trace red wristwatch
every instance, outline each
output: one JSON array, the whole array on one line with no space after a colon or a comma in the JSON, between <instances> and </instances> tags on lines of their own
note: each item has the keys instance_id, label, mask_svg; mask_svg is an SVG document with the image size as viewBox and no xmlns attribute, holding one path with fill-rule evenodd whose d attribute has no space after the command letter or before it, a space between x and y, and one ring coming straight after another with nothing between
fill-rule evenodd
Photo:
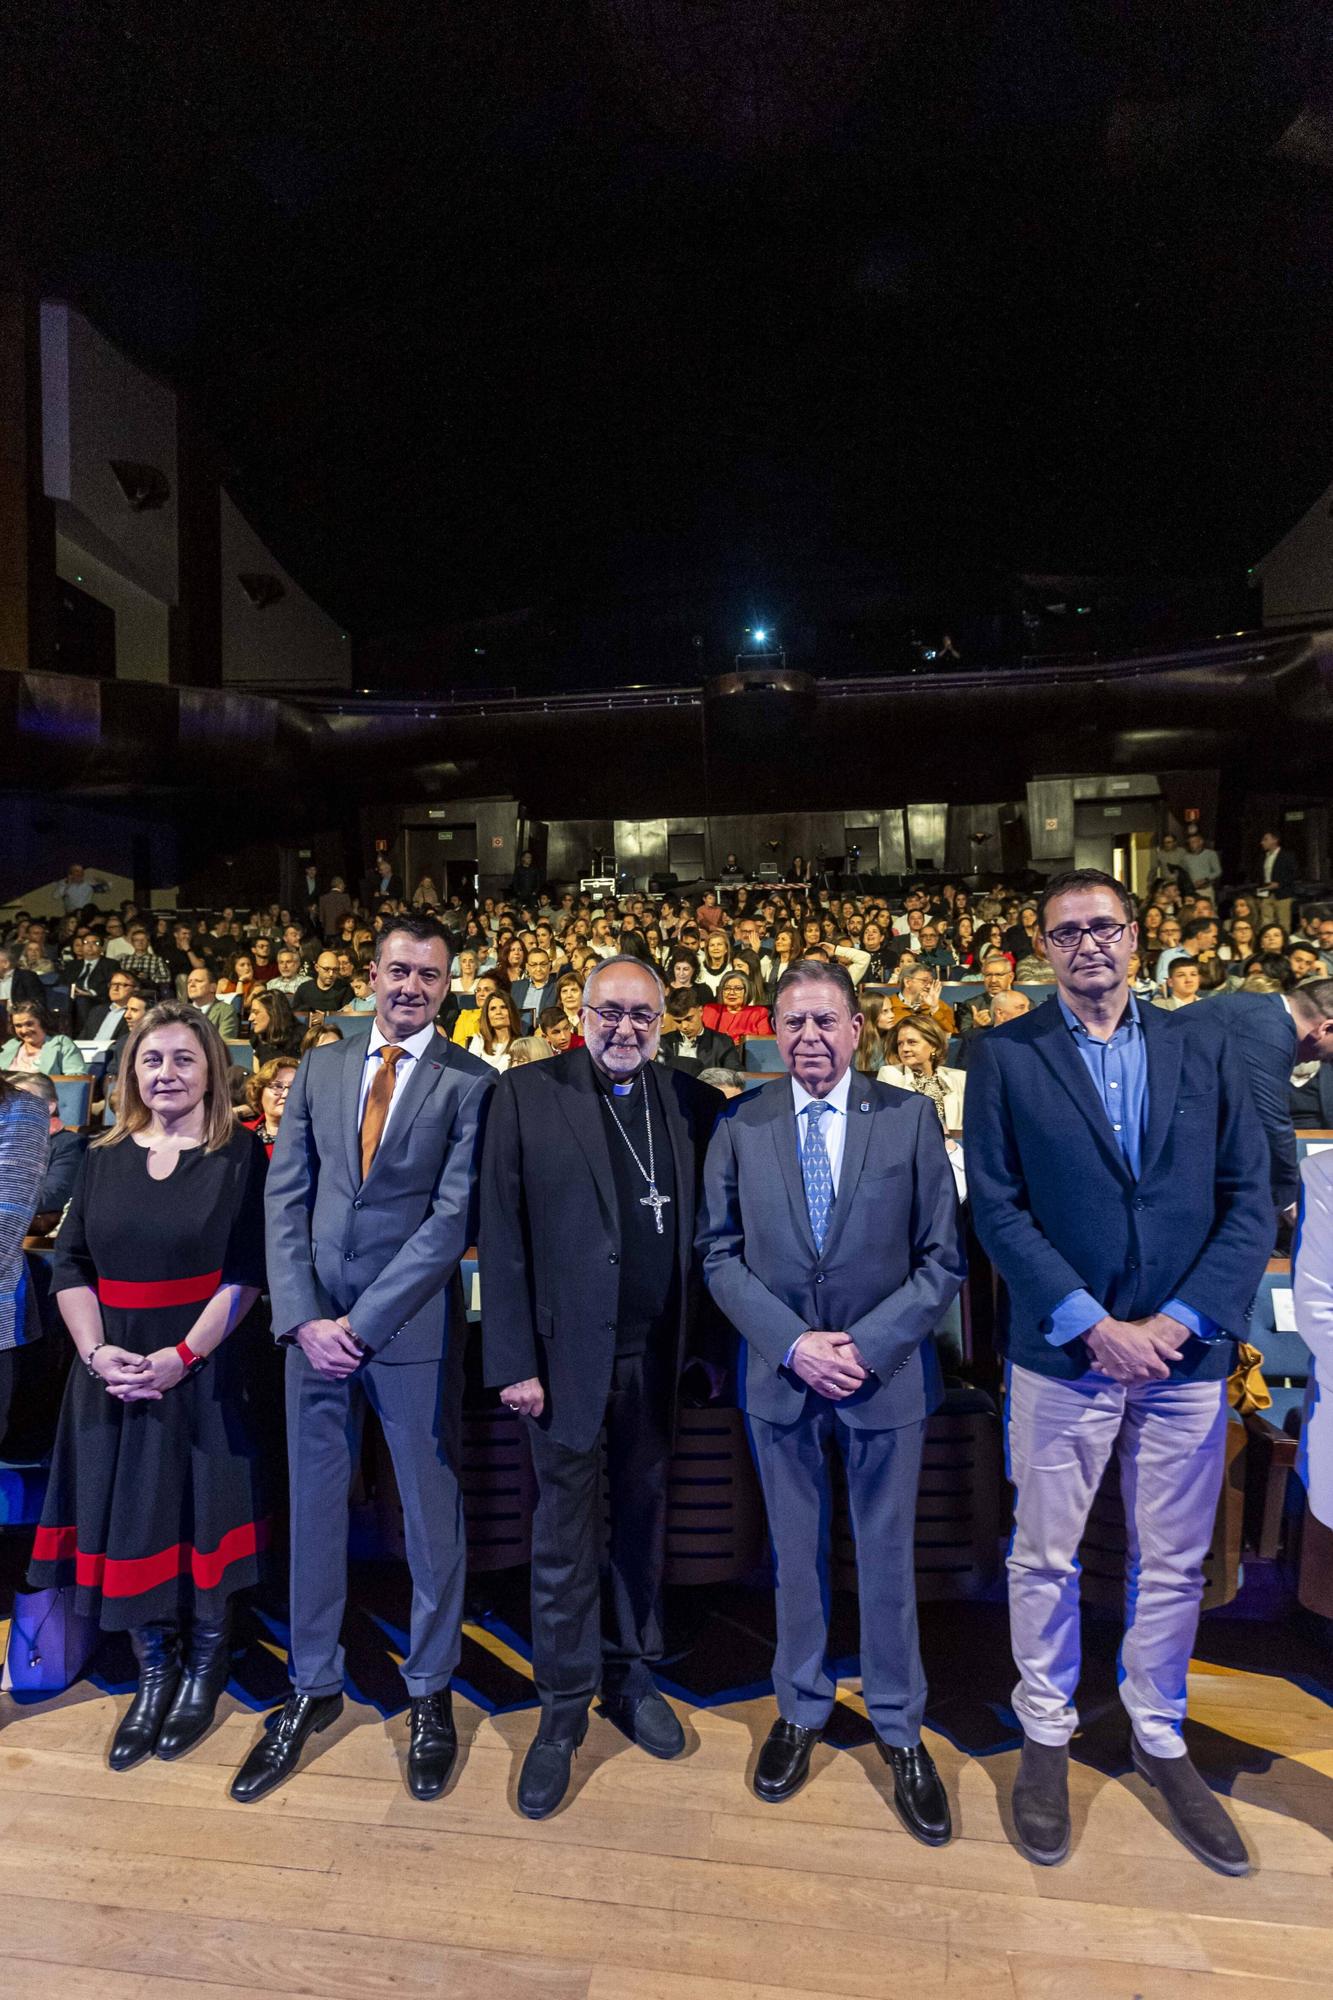
<instances>
[{"instance_id":1,"label":"red wristwatch","mask_svg":"<svg viewBox=\"0 0 1333 2000\"><path fill-rule=\"evenodd\" d=\"M185 1369L187 1374L194 1368L201 1365L206 1357L199 1354L190 1347L187 1341L183 1340L175 1346L175 1352Z\"/></svg>"}]
</instances>

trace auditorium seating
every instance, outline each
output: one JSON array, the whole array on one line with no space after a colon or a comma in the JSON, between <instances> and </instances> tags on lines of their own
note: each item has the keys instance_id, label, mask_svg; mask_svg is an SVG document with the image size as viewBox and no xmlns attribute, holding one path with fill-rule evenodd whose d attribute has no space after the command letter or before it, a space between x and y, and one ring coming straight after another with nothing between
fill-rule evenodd
<instances>
[{"instance_id":1,"label":"auditorium seating","mask_svg":"<svg viewBox=\"0 0 1333 2000\"><path fill-rule=\"evenodd\" d=\"M782 1066L777 1039L768 1037L746 1037L743 1046L743 1061L746 1073L771 1074L780 1071Z\"/></svg>"},{"instance_id":2,"label":"auditorium seating","mask_svg":"<svg viewBox=\"0 0 1333 2000\"><path fill-rule=\"evenodd\" d=\"M51 1079L56 1088L60 1120L65 1129L77 1132L89 1131L93 1079L90 1073L74 1074L54 1074Z\"/></svg>"}]
</instances>

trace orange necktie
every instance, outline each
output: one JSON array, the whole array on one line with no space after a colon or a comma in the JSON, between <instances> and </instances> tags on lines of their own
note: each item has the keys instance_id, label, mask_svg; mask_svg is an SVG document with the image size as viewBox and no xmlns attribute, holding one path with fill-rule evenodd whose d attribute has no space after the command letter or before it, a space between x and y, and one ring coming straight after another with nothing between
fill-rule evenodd
<instances>
[{"instance_id":1,"label":"orange necktie","mask_svg":"<svg viewBox=\"0 0 1333 2000\"><path fill-rule=\"evenodd\" d=\"M361 1130L361 1168L363 1181L367 1177L381 1140L394 1090L396 1064L406 1052L402 1047L385 1045L380 1048L381 1065L374 1077L367 1098Z\"/></svg>"}]
</instances>

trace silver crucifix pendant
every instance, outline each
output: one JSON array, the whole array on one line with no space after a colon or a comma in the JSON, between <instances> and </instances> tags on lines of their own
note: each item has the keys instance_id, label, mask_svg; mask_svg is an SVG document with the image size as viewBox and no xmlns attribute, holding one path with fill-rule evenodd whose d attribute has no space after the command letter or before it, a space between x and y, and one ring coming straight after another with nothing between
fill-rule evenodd
<instances>
[{"instance_id":1,"label":"silver crucifix pendant","mask_svg":"<svg viewBox=\"0 0 1333 2000\"><path fill-rule=\"evenodd\" d=\"M664 1233L662 1211L664 1207L670 1205L671 1198L661 1196L655 1185L650 1184L649 1193L640 1199L640 1205L648 1206L653 1209L656 1232L660 1235Z\"/></svg>"}]
</instances>

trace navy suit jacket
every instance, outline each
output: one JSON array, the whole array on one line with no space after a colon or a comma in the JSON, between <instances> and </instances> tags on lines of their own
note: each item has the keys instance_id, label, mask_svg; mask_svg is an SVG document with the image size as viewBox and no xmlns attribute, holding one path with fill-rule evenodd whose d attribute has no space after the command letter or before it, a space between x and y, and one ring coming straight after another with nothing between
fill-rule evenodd
<instances>
[{"instance_id":1,"label":"navy suit jacket","mask_svg":"<svg viewBox=\"0 0 1333 2000\"><path fill-rule=\"evenodd\" d=\"M976 1234L1003 1281L999 1333L1010 1359L1039 1373L1074 1378L1088 1371L1089 1357L1081 1340L1056 1348L1045 1338L1045 1323L1065 1296L1084 1288L1116 1318L1142 1319L1177 1297L1235 1337L1241 1337L1275 1237L1266 1151L1238 1054L1230 1039L1190 1017L1208 1015L1220 1001L1170 1013L1139 1006L1147 1056L1149 1109L1138 1180L1131 1173L1057 1003L984 1033L969 1063L966 1136L968 1189ZM1232 1343L1189 1341L1172 1375L1208 1377L1230 1372Z\"/></svg>"},{"instance_id":2,"label":"navy suit jacket","mask_svg":"<svg viewBox=\"0 0 1333 2000\"><path fill-rule=\"evenodd\" d=\"M1200 1023L1222 1033L1239 1052L1256 1111L1268 1143L1272 1201L1277 1211L1296 1203L1299 1191L1299 1164L1290 1103L1290 1074L1296 1059L1297 1031L1280 995L1237 993L1214 996L1198 1007Z\"/></svg>"},{"instance_id":3,"label":"navy suit jacket","mask_svg":"<svg viewBox=\"0 0 1333 2000\"><path fill-rule=\"evenodd\" d=\"M834 1405L839 1419L855 1429L890 1429L925 1419L941 1400L940 1369L931 1337L967 1273L955 1184L934 1106L922 1097L853 1074L837 1193L822 1254L816 1249L804 1191L790 1078L784 1077L729 1103L709 1143L697 1234L705 1284L718 1307L742 1335L742 1405L749 1413L779 1425L800 1420L816 1393L782 1363L794 1340L811 1328L850 1332L872 1375L856 1394Z\"/></svg>"}]
</instances>

